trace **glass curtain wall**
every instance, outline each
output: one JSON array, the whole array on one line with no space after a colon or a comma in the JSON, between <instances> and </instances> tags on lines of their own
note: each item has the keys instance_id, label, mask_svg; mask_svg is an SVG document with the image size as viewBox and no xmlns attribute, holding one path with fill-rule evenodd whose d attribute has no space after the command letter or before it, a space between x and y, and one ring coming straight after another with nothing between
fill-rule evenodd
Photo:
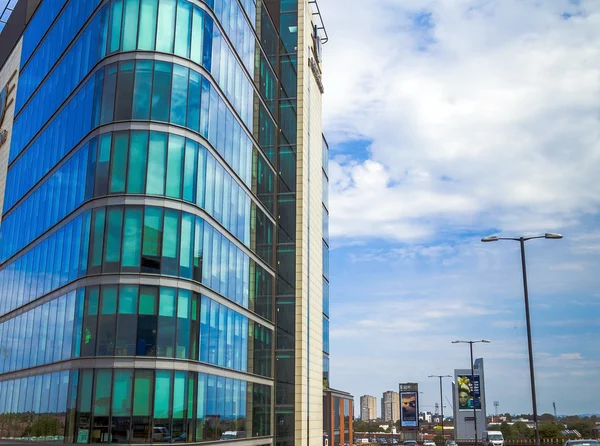
<instances>
[{"instance_id":1,"label":"glass curtain wall","mask_svg":"<svg viewBox=\"0 0 600 446\"><path fill-rule=\"evenodd\" d=\"M280 0L277 17L280 36L277 47L273 48L277 61L278 72L281 84L277 110L281 129L277 143L278 167L279 171L277 201L278 222L277 233L277 262L276 319L277 342L276 347L276 403L275 407L276 433L276 444L282 446L293 446L295 431L295 331L296 297L295 293L296 273L295 265L296 259L296 160L297 152L296 147L297 55L296 51L298 39L297 33L298 25L297 1ZM271 22L265 20L264 36L275 32L267 26Z\"/></svg>"},{"instance_id":2,"label":"glass curtain wall","mask_svg":"<svg viewBox=\"0 0 600 446\"><path fill-rule=\"evenodd\" d=\"M277 140L279 108L276 47L279 37L270 19L257 30L258 12L254 0L205 0L202 5L182 0L43 0L24 34L14 134L10 149L5 212L0 228L0 438L75 443L154 443L220 441L264 437L264 444L272 444L274 395L274 301L279 181L293 196L295 171L294 148ZM282 298L293 300L293 241L285 240L292 252L280 274L292 285L282 287ZM282 199L283 231L294 236L292 204ZM285 170L285 179L276 177L278 164ZM290 141L294 129L288 126L285 138ZM163 53L158 61L151 53Z\"/></svg>"}]
</instances>

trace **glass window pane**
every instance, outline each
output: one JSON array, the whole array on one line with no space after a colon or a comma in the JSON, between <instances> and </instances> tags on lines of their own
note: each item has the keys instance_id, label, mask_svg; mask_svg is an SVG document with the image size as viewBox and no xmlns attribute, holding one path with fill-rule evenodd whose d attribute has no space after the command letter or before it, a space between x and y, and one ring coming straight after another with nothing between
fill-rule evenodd
<instances>
[{"instance_id":1,"label":"glass window pane","mask_svg":"<svg viewBox=\"0 0 600 446\"><path fill-rule=\"evenodd\" d=\"M176 357L184 359L188 358L190 331L190 290L179 290L177 313L177 346Z\"/></svg>"},{"instance_id":2,"label":"glass window pane","mask_svg":"<svg viewBox=\"0 0 600 446\"><path fill-rule=\"evenodd\" d=\"M177 371L176 370L175 375L173 393L173 418L184 418L185 409L186 405L186 393L187 372Z\"/></svg>"},{"instance_id":3,"label":"glass window pane","mask_svg":"<svg viewBox=\"0 0 600 446\"><path fill-rule=\"evenodd\" d=\"M190 56L191 60L200 65L202 63L203 27L203 22L204 14L202 10L194 6L193 13L192 31L191 42L191 47Z\"/></svg>"},{"instance_id":4,"label":"glass window pane","mask_svg":"<svg viewBox=\"0 0 600 446\"><path fill-rule=\"evenodd\" d=\"M134 61L124 61L119 64L119 71L116 95L115 118L116 121L123 120L130 120L132 116L133 86L134 86Z\"/></svg>"},{"instance_id":5,"label":"glass window pane","mask_svg":"<svg viewBox=\"0 0 600 446\"><path fill-rule=\"evenodd\" d=\"M131 134L130 148L129 153L129 162L127 178L127 194L140 194L144 193L144 188L145 184L148 143L148 132L142 131L133 131Z\"/></svg>"},{"instance_id":6,"label":"glass window pane","mask_svg":"<svg viewBox=\"0 0 600 446\"><path fill-rule=\"evenodd\" d=\"M175 329L175 298L176 290L173 288L161 287L160 292L160 300L158 324L158 356L171 358L174 357Z\"/></svg>"},{"instance_id":7,"label":"glass window pane","mask_svg":"<svg viewBox=\"0 0 600 446\"><path fill-rule=\"evenodd\" d=\"M151 405L153 398L153 372L150 370L136 370L135 375L135 382L133 404L133 416L151 416Z\"/></svg>"},{"instance_id":8,"label":"glass window pane","mask_svg":"<svg viewBox=\"0 0 600 446\"><path fill-rule=\"evenodd\" d=\"M173 135L169 135L167 170L166 191L166 196L176 198L181 198L182 170L183 153L184 137Z\"/></svg>"},{"instance_id":9,"label":"glass window pane","mask_svg":"<svg viewBox=\"0 0 600 446\"><path fill-rule=\"evenodd\" d=\"M190 140L186 140L185 149L184 179L183 192L183 196L184 200L193 203L195 200L195 194L196 190L195 183L196 176L197 156L198 144L195 142Z\"/></svg>"},{"instance_id":10,"label":"glass window pane","mask_svg":"<svg viewBox=\"0 0 600 446\"><path fill-rule=\"evenodd\" d=\"M111 149L111 134L105 134L99 137L98 158L95 174L95 180L94 197L97 197L106 195L108 190L109 173Z\"/></svg>"},{"instance_id":11,"label":"glass window pane","mask_svg":"<svg viewBox=\"0 0 600 446\"><path fill-rule=\"evenodd\" d=\"M153 61L149 60L138 60L136 62L132 112L132 119L147 120L150 118L152 85ZM147 29L150 25L141 27L141 29ZM142 0L143 3L148 0Z\"/></svg>"},{"instance_id":12,"label":"glass window pane","mask_svg":"<svg viewBox=\"0 0 600 446\"><path fill-rule=\"evenodd\" d=\"M156 132L150 132L150 138L148 162L148 170L146 190L148 195L164 195L165 181L165 164L167 145L167 134Z\"/></svg>"},{"instance_id":13,"label":"glass window pane","mask_svg":"<svg viewBox=\"0 0 600 446\"><path fill-rule=\"evenodd\" d=\"M113 64L106 67L104 79L104 85L102 91L101 120L101 125L112 121L114 114L115 90L116 86L117 70L117 64Z\"/></svg>"},{"instance_id":14,"label":"glass window pane","mask_svg":"<svg viewBox=\"0 0 600 446\"><path fill-rule=\"evenodd\" d=\"M130 51L136 49L136 43L138 23L138 18L139 0L125 0L123 28L123 33L122 51ZM144 27L147 26L144 21Z\"/></svg>"},{"instance_id":15,"label":"glass window pane","mask_svg":"<svg viewBox=\"0 0 600 446\"><path fill-rule=\"evenodd\" d=\"M190 37L191 15L192 4L184 0L179 0L177 4L176 37L175 35L175 54L185 58L189 58L190 44Z\"/></svg>"},{"instance_id":16,"label":"glass window pane","mask_svg":"<svg viewBox=\"0 0 600 446\"><path fill-rule=\"evenodd\" d=\"M121 237L123 214L123 210L120 208L109 208L107 220L107 237L105 257L105 261L109 263L119 262L121 249ZM118 264L116 268L108 268L112 271L118 270ZM109 265L105 265L105 270L106 270Z\"/></svg>"},{"instance_id":17,"label":"glass window pane","mask_svg":"<svg viewBox=\"0 0 600 446\"><path fill-rule=\"evenodd\" d=\"M165 212L164 229L164 240L162 248L163 248L161 261L162 271L163 274L174 275L178 275L179 271L178 255L179 249L179 222L180 212L166 208Z\"/></svg>"},{"instance_id":18,"label":"glass window pane","mask_svg":"<svg viewBox=\"0 0 600 446\"><path fill-rule=\"evenodd\" d=\"M166 62L157 62L155 64L152 103L152 120L168 122L170 109L169 107L171 99L171 81L173 64Z\"/></svg>"},{"instance_id":19,"label":"glass window pane","mask_svg":"<svg viewBox=\"0 0 600 446\"><path fill-rule=\"evenodd\" d=\"M99 356L111 356L114 354L115 342L115 330L117 302L117 286L102 286L101 293L100 314L98 320L98 326L97 337L98 341L96 354Z\"/></svg>"},{"instance_id":20,"label":"glass window pane","mask_svg":"<svg viewBox=\"0 0 600 446\"><path fill-rule=\"evenodd\" d=\"M118 416L126 417L131 415L132 403L131 399L132 395L133 379L133 370L115 370L114 375L113 390L112 413L113 417Z\"/></svg>"},{"instance_id":21,"label":"glass window pane","mask_svg":"<svg viewBox=\"0 0 600 446\"><path fill-rule=\"evenodd\" d=\"M157 315L158 287L142 286L140 289L140 302L139 311L137 332L136 355L143 356L155 356L156 354Z\"/></svg>"},{"instance_id":22,"label":"glass window pane","mask_svg":"<svg viewBox=\"0 0 600 446\"><path fill-rule=\"evenodd\" d=\"M161 0L159 4L156 51L159 51L169 53L173 53L175 20L175 14L176 10L175 5L175 0Z\"/></svg>"},{"instance_id":23,"label":"glass window pane","mask_svg":"<svg viewBox=\"0 0 600 446\"><path fill-rule=\"evenodd\" d=\"M163 370L157 370L156 374L154 408L154 418L169 418L170 412L170 403L172 379L172 372Z\"/></svg>"},{"instance_id":24,"label":"glass window pane","mask_svg":"<svg viewBox=\"0 0 600 446\"><path fill-rule=\"evenodd\" d=\"M123 3L122 0L117 0L112 2L111 21L111 26L109 42L109 51L110 53L118 51L119 49L121 33L121 27Z\"/></svg>"},{"instance_id":25,"label":"glass window pane","mask_svg":"<svg viewBox=\"0 0 600 446\"><path fill-rule=\"evenodd\" d=\"M156 26L157 18L158 0L141 0L140 15L140 22L144 26L139 26L138 49L143 50L154 50L156 35Z\"/></svg>"},{"instance_id":26,"label":"glass window pane","mask_svg":"<svg viewBox=\"0 0 600 446\"><path fill-rule=\"evenodd\" d=\"M125 285L120 287L120 291L118 308L117 331L117 335L115 351L115 355L120 356L134 356L137 332L137 301L138 289L137 285Z\"/></svg>"},{"instance_id":27,"label":"glass window pane","mask_svg":"<svg viewBox=\"0 0 600 446\"><path fill-rule=\"evenodd\" d=\"M171 98L171 109L170 122L177 125L186 126L186 108L188 97L188 78L189 70L186 68L179 65L174 65L173 68L172 91Z\"/></svg>"},{"instance_id":28,"label":"glass window pane","mask_svg":"<svg viewBox=\"0 0 600 446\"><path fill-rule=\"evenodd\" d=\"M112 370L98 369L96 373L94 396L94 405L93 412L94 416L108 416L110 411L110 396L112 377Z\"/></svg>"},{"instance_id":29,"label":"glass window pane","mask_svg":"<svg viewBox=\"0 0 600 446\"><path fill-rule=\"evenodd\" d=\"M142 208L127 208L125 212L123 249L122 260L122 265L125 271L130 268L134 271L138 270L140 265L141 251L142 227Z\"/></svg>"}]
</instances>

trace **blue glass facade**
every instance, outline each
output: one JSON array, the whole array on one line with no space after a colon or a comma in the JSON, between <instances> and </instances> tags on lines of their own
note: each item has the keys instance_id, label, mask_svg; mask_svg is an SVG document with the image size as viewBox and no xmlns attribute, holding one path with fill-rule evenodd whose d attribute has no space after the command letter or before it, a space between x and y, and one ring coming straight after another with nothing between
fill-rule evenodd
<instances>
[{"instance_id":1,"label":"blue glass facade","mask_svg":"<svg viewBox=\"0 0 600 446\"><path fill-rule=\"evenodd\" d=\"M293 202L282 198L295 190L295 110L278 98L282 77L290 78L286 70L280 74L277 55L281 40L266 6L251 0L42 0L23 33L20 66L0 232L0 438L82 443L152 443L224 441L251 437L272 445L275 433L277 299L292 296L278 278L292 279L294 259L277 246L293 247ZM294 388L284 390L293 398Z\"/></svg>"}]
</instances>

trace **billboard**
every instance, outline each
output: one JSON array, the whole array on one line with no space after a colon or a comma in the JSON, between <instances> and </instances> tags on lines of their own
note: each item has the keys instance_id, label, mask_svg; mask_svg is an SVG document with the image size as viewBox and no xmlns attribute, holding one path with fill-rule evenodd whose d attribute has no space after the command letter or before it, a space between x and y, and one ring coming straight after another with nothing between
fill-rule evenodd
<instances>
[{"instance_id":1,"label":"billboard","mask_svg":"<svg viewBox=\"0 0 600 446\"><path fill-rule=\"evenodd\" d=\"M458 393L458 410L472 410L474 409L481 410L481 403L480 399L481 395L480 390L480 384L479 375L472 376L470 375L457 375L457 384L456 388Z\"/></svg>"},{"instance_id":2,"label":"billboard","mask_svg":"<svg viewBox=\"0 0 600 446\"><path fill-rule=\"evenodd\" d=\"M401 427L418 427L418 392L400 392L401 408Z\"/></svg>"}]
</instances>

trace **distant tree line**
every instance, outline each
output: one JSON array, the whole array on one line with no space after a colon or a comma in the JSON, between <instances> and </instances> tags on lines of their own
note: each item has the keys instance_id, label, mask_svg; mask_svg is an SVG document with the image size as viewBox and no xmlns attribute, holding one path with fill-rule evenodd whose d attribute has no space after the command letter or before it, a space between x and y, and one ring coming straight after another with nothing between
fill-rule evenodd
<instances>
[{"instance_id":1,"label":"distant tree line","mask_svg":"<svg viewBox=\"0 0 600 446\"><path fill-rule=\"evenodd\" d=\"M574 434L563 435L565 428L569 430L575 430L580 433L582 438L592 438L592 431L599 419L595 416L587 417L570 416L561 418L557 420L552 414L547 413L539 416L539 428L540 438L545 439L571 439L577 436ZM506 440L532 440L535 436L534 429L530 429L525 422L517 421L511 425L504 421L498 426ZM531 419L531 415L521 415L520 418ZM509 415L506 419L511 419Z\"/></svg>"}]
</instances>

